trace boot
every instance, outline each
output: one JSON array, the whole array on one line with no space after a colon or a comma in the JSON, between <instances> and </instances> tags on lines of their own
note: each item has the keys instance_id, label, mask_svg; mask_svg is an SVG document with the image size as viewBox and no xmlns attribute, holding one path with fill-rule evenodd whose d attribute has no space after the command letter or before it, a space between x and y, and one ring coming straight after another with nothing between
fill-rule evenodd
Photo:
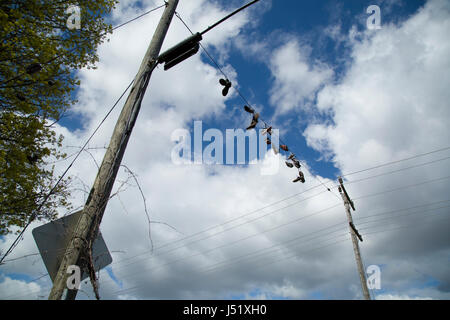
<instances>
[{"instance_id":1,"label":"boot","mask_svg":"<svg viewBox=\"0 0 450 320\"><path fill-rule=\"evenodd\" d=\"M244 110L249 113L254 114L255 111L253 111L255 110L246 105L245 107L244 105Z\"/></svg>"},{"instance_id":2,"label":"boot","mask_svg":"<svg viewBox=\"0 0 450 320\"><path fill-rule=\"evenodd\" d=\"M259 115L260 114L256 113L253 116L252 121L250 125L246 130L254 129L258 123Z\"/></svg>"}]
</instances>

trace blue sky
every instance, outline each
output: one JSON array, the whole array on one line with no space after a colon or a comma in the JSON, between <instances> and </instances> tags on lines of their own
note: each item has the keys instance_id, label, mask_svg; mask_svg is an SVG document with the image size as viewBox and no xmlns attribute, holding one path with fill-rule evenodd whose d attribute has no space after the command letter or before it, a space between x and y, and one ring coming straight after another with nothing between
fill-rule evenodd
<instances>
[{"instance_id":1,"label":"blue sky","mask_svg":"<svg viewBox=\"0 0 450 320\"><path fill-rule=\"evenodd\" d=\"M346 66L351 59L349 49L346 45L331 38L325 32L326 28L335 23L340 23L342 33L347 35L352 27L362 30L366 28L366 21L370 15L366 13L367 7L374 4L382 7L382 23L386 24L402 22L424 5L424 1L329 1L273 1L270 11L265 13L259 18L257 27L242 31L248 33L260 41L265 41L271 46L279 46L286 34L303 39L311 49L311 58L316 59L332 67L335 72L333 80L338 81L346 72ZM239 75L238 79L241 92L251 104L265 107L260 117L270 123L277 107L276 103L271 103L269 95L274 81L273 76L265 63L254 58L243 55L241 50L231 47L227 63L233 66ZM320 153L308 146L304 137L301 133L306 129L308 119L313 115L303 112L291 112L277 118L277 123L285 126L286 133L281 137L295 153L308 163L313 172L327 178L335 179L340 173L330 159L324 159ZM239 123L234 116L228 121L224 121L223 117L218 118L202 118L204 131L210 128L217 128L225 132L229 128L241 128L248 123ZM227 102L227 112L234 113L244 113L243 108L245 103L239 95ZM202 52L203 62L213 65L207 55ZM312 116L321 118L325 121L333 121L320 113ZM212 54L217 58L220 53L212 48ZM291 121L296 118L302 119L298 122ZM180 22L175 18L175 24ZM220 92L221 86L216 90ZM205 142L204 147L209 144Z\"/></svg>"},{"instance_id":2,"label":"blue sky","mask_svg":"<svg viewBox=\"0 0 450 320\"><path fill-rule=\"evenodd\" d=\"M136 174L152 220L167 222L181 233L160 224L151 224L151 235L157 250L151 254L142 196L136 184L124 170L120 170L114 191L121 191L109 203L102 224L102 234L113 257L113 264L102 271L100 279L101 296L112 299L257 299L358 299L362 297L350 240L337 242L348 235L343 206L325 210L341 202L329 193L315 194L323 189L307 190L317 184L316 177L331 187L335 185L337 175L365 168L446 147L450 138L449 123L450 47L445 45L450 23L450 9L445 0L277 1L262 1L206 34L202 42L253 107L260 111L263 119L281 131L281 138L309 167L305 184L293 184L294 172L284 166L285 154L278 157L282 165L275 176L260 175L259 164L240 166L175 165L170 155L175 142L170 137L179 128L194 132L194 121L202 121L203 131L216 128L225 135L227 129L246 128L252 117L243 110L244 102L233 88L225 99L218 81L222 76L203 52L167 71L157 67L153 75L123 161ZM382 288L376 297L390 299L425 298L448 299L450 243L447 220L440 222L431 214L416 220L385 221L364 229L361 247L366 266L379 265L382 272ZM65 138L68 153L84 143L136 72L160 15L159 11L117 30L99 50L99 69L79 71L81 85L77 93L79 103L57 129ZM448 161L365 180L369 177L449 155L447 151L349 177L348 192L356 201L355 219L386 212L448 200L448 180L375 196L379 192L448 175ZM9 290L30 296L45 296L51 284L48 278L29 283L47 271L35 256L18 260L3 266L0 292ZM97 171L91 156L100 162L119 112L117 108L90 144L91 155L83 154L72 169L75 206L83 204ZM181 0L177 10L194 31L200 31L246 1ZM161 3L123 0L110 18L113 25L118 25ZM164 50L186 38L190 34L175 16L164 45ZM377 4L381 10L381 30L366 30L367 8ZM36 252L32 236L26 235L11 259ZM237 259L274 246L279 250L256 259ZM182 238L199 232L211 236L201 242ZM329 225L339 225L335 232L319 232ZM223 263L224 268L211 273L203 272ZM55 170L62 172L68 163L60 163ZM0 238L7 245L13 237ZM319 235L311 242L307 235ZM447 206L439 215L449 214ZM304 235L304 241L291 240ZM381 229L393 226L393 231Z\"/></svg>"}]
</instances>

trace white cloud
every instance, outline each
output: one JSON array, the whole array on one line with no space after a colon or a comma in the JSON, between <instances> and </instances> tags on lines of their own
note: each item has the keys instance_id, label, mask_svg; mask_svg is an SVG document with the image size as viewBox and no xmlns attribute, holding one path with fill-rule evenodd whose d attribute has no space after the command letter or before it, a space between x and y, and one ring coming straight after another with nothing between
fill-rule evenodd
<instances>
[{"instance_id":1,"label":"white cloud","mask_svg":"<svg viewBox=\"0 0 450 320\"><path fill-rule=\"evenodd\" d=\"M0 293L2 293L2 299L5 299L5 296L8 299L38 299L41 292L41 288L38 284L34 283L28 283L25 281L12 279L9 277L2 277L0 284Z\"/></svg>"},{"instance_id":2,"label":"white cloud","mask_svg":"<svg viewBox=\"0 0 450 320\"><path fill-rule=\"evenodd\" d=\"M297 40L292 39L275 51L271 60L271 70L275 79L275 83L271 91L271 96L270 100L271 104L275 106L278 113L282 114L297 108L308 109L315 98L316 92L333 77L333 71L328 66L318 61L314 61L310 54L310 49L305 46L301 46Z\"/></svg>"},{"instance_id":3,"label":"white cloud","mask_svg":"<svg viewBox=\"0 0 450 320\"><path fill-rule=\"evenodd\" d=\"M441 1L430 1L422 11L399 27L388 25L375 32L368 32L362 41L354 41L353 62L343 81L336 85L327 85L318 95L318 107L320 111L334 110L334 125L312 125L304 132L310 146L322 151L331 148L335 154L335 162L345 171L379 162L423 151L425 146L430 149L446 146L450 137L447 124L450 118L450 113L447 105L450 98L448 87L450 80L448 76L450 47L446 40L446 31L450 26L448 15L448 4Z\"/></svg>"}]
</instances>

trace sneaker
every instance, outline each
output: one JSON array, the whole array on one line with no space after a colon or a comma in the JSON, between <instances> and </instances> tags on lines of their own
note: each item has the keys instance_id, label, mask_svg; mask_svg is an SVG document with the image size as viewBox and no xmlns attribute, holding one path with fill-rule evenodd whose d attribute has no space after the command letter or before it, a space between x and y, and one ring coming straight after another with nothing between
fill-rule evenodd
<instances>
[{"instance_id":1,"label":"sneaker","mask_svg":"<svg viewBox=\"0 0 450 320\"><path fill-rule=\"evenodd\" d=\"M287 167L292 168L293 168L294 165L291 163L287 161L285 162L287 166Z\"/></svg>"}]
</instances>

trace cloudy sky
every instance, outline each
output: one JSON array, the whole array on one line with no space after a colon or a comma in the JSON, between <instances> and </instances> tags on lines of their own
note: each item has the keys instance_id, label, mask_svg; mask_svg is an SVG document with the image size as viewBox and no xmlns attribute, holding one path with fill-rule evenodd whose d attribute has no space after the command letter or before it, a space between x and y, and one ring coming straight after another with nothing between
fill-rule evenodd
<instances>
[{"instance_id":1,"label":"cloudy sky","mask_svg":"<svg viewBox=\"0 0 450 320\"><path fill-rule=\"evenodd\" d=\"M223 98L218 80L223 76L203 51L167 72L161 66L154 71L135 127L113 190L116 194L109 202L100 227L114 262L100 272L99 286L102 299L362 299L362 294L343 204L337 189L337 177L343 174L348 192L355 202L354 221L364 240L360 245L365 268L374 265L381 269L381 289L371 291L372 297L378 299L450 299L449 177L450 102L450 3L445 0L278 1L263 0L205 35L202 43L234 85L228 96ZM80 70L81 85L77 93L79 102L56 128L65 136L65 151L71 155L83 144L135 75L161 14L159 10L115 31L108 42L100 47L98 70ZM203 133L212 128L223 135L224 149L226 131L247 127L252 117L242 109L246 99L261 115L262 119L280 131L280 137L303 163L306 182L294 184L295 170L284 166L286 152L276 155L271 151L263 158L252 159L246 151L246 164L178 164L173 161L176 131L185 130L196 140L194 122L201 121ZM0 270L0 299L46 299L51 289L51 282L31 232L40 223L34 223ZM93 182L119 112L117 107L71 170L74 207L82 206ZM201 31L245 1L180 0L177 11L192 31ZM141 1L123 0L109 19L117 25L159 5L162 1ZM166 49L191 35L175 16L162 49ZM369 5L378 5L381 12L381 29L367 29ZM90 283L83 283L77 299L95 299ZM262 174L264 166L274 161L280 164L276 174ZM14 236L0 239L2 251L12 243ZM61 174L71 159L56 164ZM205 137L202 147L206 149L211 142ZM149 226L145 205L151 222Z\"/></svg>"}]
</instances>

